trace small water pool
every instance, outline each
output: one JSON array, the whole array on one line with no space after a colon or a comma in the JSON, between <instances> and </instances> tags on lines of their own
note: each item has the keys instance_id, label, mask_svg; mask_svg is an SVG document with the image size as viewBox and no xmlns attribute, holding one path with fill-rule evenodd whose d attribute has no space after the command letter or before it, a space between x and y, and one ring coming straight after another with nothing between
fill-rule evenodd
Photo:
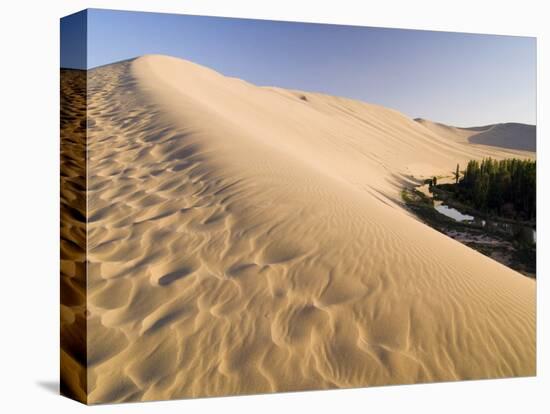
<instances>
[{"instance_id":1,"label":"small water pool","mask_svg":"<svg viewBox=\"0 0 550 414\"><path fill-rule=\"evenodd\" d=\"M440 213L458 222L473 221L474 217L470 215L464 214L457 210L451 207L445 205L440 202L435 202L434 208Z\"/></svg>"},{"instance_id":2,"label":"small water pool","mask_svg":"<svg viewBox=\"0 0 550 414\"><path fill-rule=\"evenodd\" d=\"M435 200L434 208L440 213L458 222L466 222L477 223L481 225L481 227L488 229L498 229L515 236L518 240L522 239L536 244L536 230L532 228L514 224L482 219L463 213L456 209L443 204L442 201Z\"/></svg>"}]
</instances>

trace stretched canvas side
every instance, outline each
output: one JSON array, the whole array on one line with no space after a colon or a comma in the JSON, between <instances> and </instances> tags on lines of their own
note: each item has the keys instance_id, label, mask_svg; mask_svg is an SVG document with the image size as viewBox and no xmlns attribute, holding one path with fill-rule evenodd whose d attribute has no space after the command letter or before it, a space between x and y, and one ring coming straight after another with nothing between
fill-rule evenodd
<instances>
[{"instance_id":1,"label":"stretched canvas side","mask_svg":"<svg viewBox=\"0 0 550 414\"><path fill-rule=\"evenodd\" d=\"M87 110L86 33L86 10L61 19L61 33L60 108L60 302L60 390L63 395L83 403L87 403L87 327L86 314L87 270L86 255L87 248L86 191L86 116Z\"/></svg>"}]
</instances>

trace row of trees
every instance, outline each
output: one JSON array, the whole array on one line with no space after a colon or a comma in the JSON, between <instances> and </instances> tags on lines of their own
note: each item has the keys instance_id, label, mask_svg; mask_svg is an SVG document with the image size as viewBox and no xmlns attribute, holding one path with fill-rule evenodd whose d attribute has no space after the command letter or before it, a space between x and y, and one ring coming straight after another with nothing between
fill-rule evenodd
<instances>
[{"instance_id":1,"label":"row of trees","mask_svg":"<svg viewBox=\"0 0 550 414\"><path fill-rule=\"evenodd\" d=\"M456 194L459 200L472 205L477 209L485 212L520 220L531 220L535 218L536 212L536 161L513 159L507 159L499 161L489 158L481 161L472 160L468 164L463 177L459 181L457 176Z\"/></svg>"}]
</instances>

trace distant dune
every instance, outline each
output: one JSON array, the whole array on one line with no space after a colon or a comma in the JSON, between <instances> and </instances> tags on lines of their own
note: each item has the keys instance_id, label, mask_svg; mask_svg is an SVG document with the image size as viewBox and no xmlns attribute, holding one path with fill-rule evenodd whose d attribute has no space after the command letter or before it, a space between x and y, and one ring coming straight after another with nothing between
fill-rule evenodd
<instances>
[{"instance_id":1,"label":"distant dune","mask_svg":"<svg viewBox=\"0 0 550 414\"><path fill-rule=\"evenodd\" d=\"M420 118L417 118L416 121L433 132L441 136L457 142L485 145L532 152L536 151L536 126L518 123L506 123L496 124L478 127L464 128L454 127Z\"/></svg>"},{"instance_id":2,"label":"distant dune","mask_svg":"<svg viewBox=\"0 0 550 414\"><path fill-rule=\"evenodd\" d=\"M394 110L349 99L319 94L255 86L187 61L152 55L91 70L88 79L89 152L88 163L88 350L90 403L379 385L535 375L535 282L426 226L405 211L399 197L402 187L424 176L449 173L472 158L534 157L534 153L470 144L415 121Z\"/></svg>"}]
</instances>

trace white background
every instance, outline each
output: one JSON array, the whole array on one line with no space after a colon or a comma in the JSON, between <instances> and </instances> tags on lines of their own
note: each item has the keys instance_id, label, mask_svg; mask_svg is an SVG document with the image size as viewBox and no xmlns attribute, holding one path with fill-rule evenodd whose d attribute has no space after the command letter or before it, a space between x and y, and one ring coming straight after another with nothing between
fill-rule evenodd
<instances>
[{"instance_id":1,"label":"white background","mask_svg":"<svg viewBox=\"0 0 550 414\"><path fill-rule=\"evenodd\" d=\"M550 63L548 11L544 10L545 1L432 0L327 1L281 0L251 1L240 0L146 1L142 0L108 1L53 0L47 1L3 0L0 8L0 223L0 411L7 413L20 412L80 412L86 410L101 412L258 412L348 412L497 413L550 412L548 317L548 256L548 191L549 174L546 141L550 126L542 114L548 111ZM58 371L58 304L59 298L58 185L58 105L59 17L87 7L110 8L332 23L538 36L538 159L539 163L538 270L538 377L531 378L283 394L102 406L89 408L57 395Z\"/></svg>"}]
</instances>

